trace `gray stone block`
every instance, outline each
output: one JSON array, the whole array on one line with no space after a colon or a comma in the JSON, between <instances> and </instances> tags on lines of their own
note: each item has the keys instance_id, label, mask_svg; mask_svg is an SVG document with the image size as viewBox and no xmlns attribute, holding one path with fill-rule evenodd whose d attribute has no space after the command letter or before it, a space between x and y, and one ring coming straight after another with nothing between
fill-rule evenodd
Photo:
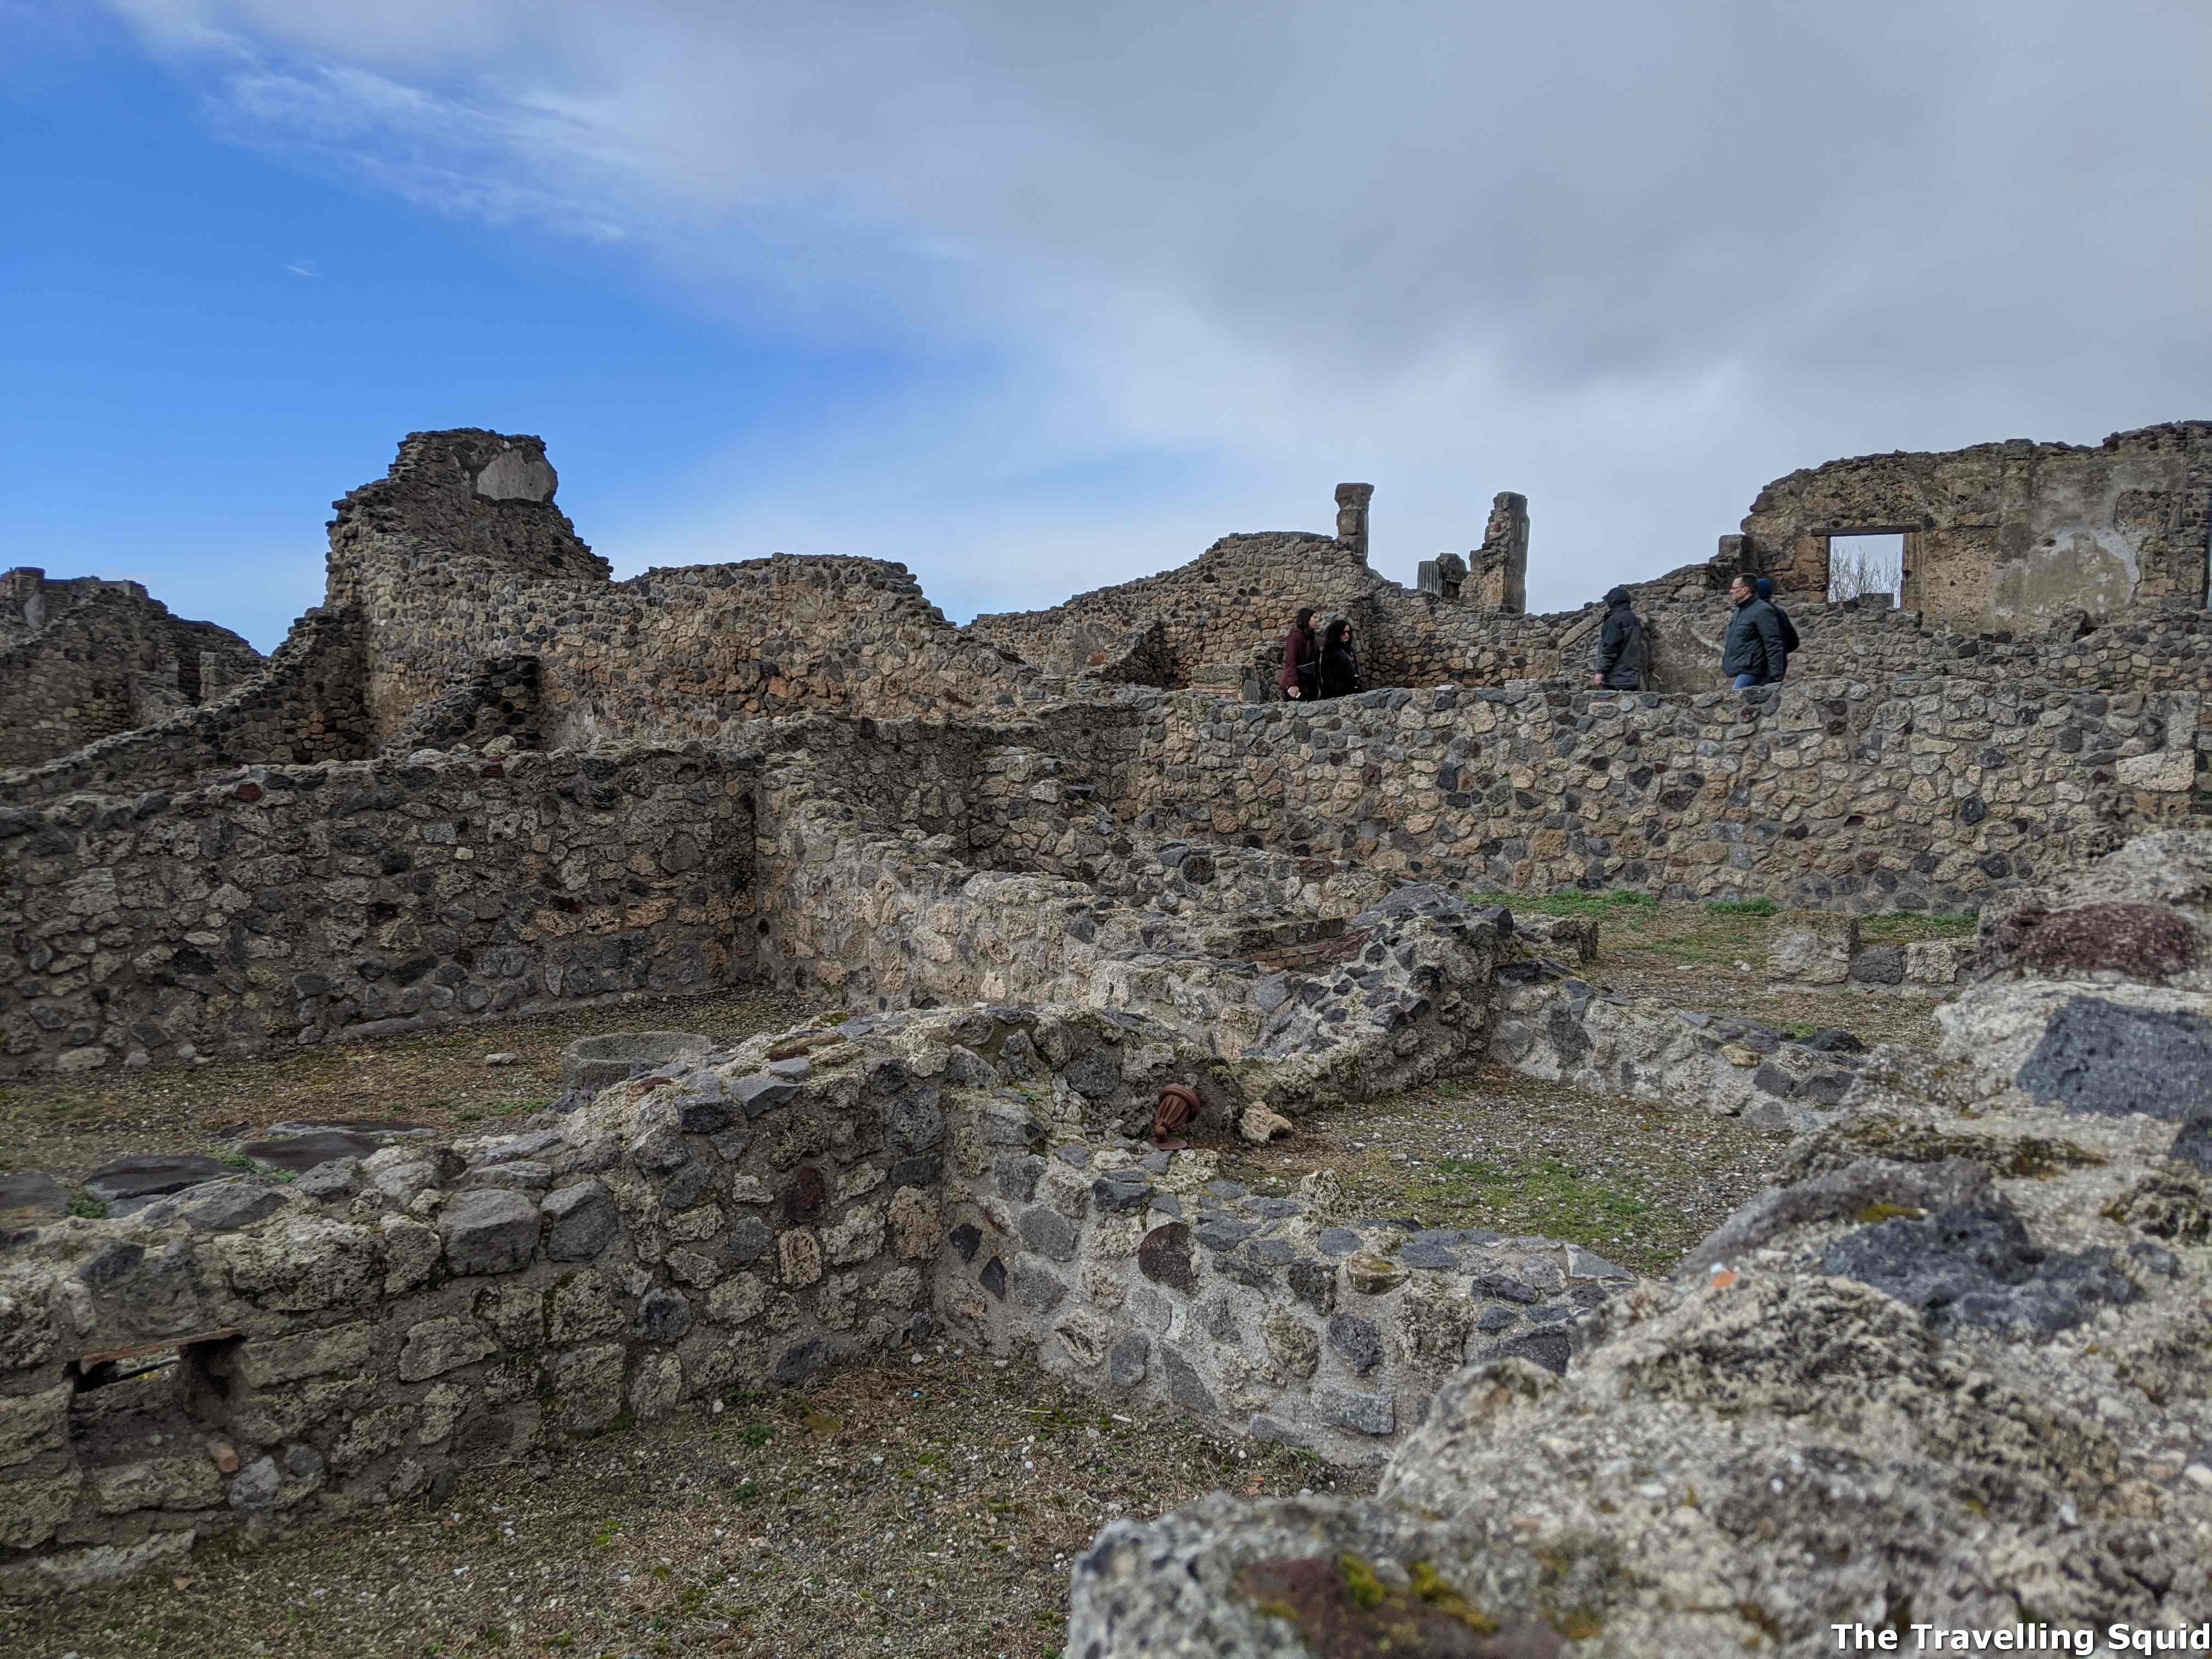
<instances>
[{"instance_id":1,"label":"gray stone block","mask_svg":"<svg viewBox=\"0 0 2212 1659\"><path fill-rule=\"evenodd\" d=\"M448 1265L457 1276L514 1272L528 1264L539 1237L540 1218L538 1204L523 1194L501 1188L465 1192L451 1200L439 1215L437 1225Z\"/></svg>"},{"instance_id":2,"label":"gray stone block","mask_svg":"<svg viewBox=\"0 0 2212 1659\"><path fill-rule=\"evenodd\" d=\"M1363 1316L1347 1313L1337 1313L1328 1320L1328 1338L1330 1347L1341 1356L1355 1374L1364 1374L1380 1364L1384 1355L1381 1333L1375 1322Z\"/></svg>"},{"instance_id":3,"label":"gray stone block","mask_svg":"<svg viewBox=\"0 0 2212 1659\"><path fill-rule=\"evenodd\" d=\"M1078 1235L1075 1227L1066 1218L1048 1207L1039 1206L1024 1212L1018 1224L1020 1236L1027 1247L1050 1260L1063 1263L1073 1262L1076 1258Z\"/></svg>"},{"instance_id":4,"label":"gray stone block","mask_svg":"<svg viewBox=\"0 0 2212 1659\"><path fill-rule=\"evenodd\" d=\"M1147 1373L1151 1340L1140 1334L1131 1333L1122 1336L1113 1344L1109 1354L1109 1381L1114 1386L1119 1388L1131 1387L1142 1381Z\"/></svg>"},{"instance_id":5,"label":"gray stone block","mask_svg":"<svg viewBox=\"0 0 2212 1659\"><path fill-rule=\"evenodd\" d=\"M550 1193L539 1206L546 1224L545 1249L549 1260L565 1262L593 1261L620 1231L620 1212L610 1192L597 1180L587 1180Z\"/></svg>"},{"instance_id":6,"label":"gray stone block","mask_svg":"<svg viewBox=\"0 0 2212 1659\"><path fill-rule=\"evenodd\" d=\"M1324 1390L1319 1397L1322 1414L1331 1424L1370 1436L1387 1437L1396 1431L1395 1395L1389 1394L1375 1395L1347 1390Z\"/></svg>"}]
</instances>

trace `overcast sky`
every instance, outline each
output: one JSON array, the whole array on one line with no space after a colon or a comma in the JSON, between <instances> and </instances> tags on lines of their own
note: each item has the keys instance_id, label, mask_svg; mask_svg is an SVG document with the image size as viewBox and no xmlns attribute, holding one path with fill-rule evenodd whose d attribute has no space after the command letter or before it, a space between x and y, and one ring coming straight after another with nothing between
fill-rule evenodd
<instances>
[{"instance_id":1,"label":"overcast sky","mask_svg":"<svg viewBox=\"0 0 2212 1659\"><path fill-rule=\"evenodd\" d=\"M1770 477L1847 454L2023 437L2094 443L2112 429L2212 413L2212 7L2186 0L1816 5L1178 4L548 3L546 0L118 0L108 9L0 0L9 186L0 215L9 376L0 389L0 562L145 579L176 610L234 625L265 648L319 592L325 504L383 469L405 430L467 423L543 434L563 478L560 501L617 571L799 550L902 559L951 615L1035 605L1185 561L1230 530L1331 526L1336 481L1374 483L1374 564L1409 583L1416 560L1474 545L1494 491L1530 498L1530 607L1555 610L1710 552Z\"/></svg>"}]
</instances>

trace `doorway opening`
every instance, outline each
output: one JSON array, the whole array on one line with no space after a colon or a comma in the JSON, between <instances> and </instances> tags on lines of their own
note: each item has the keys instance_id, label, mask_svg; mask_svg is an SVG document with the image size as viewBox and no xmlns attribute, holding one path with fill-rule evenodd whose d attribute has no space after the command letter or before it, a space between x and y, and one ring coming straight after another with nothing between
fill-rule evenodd
<instances>
[{"instance_id":1,"label":"doorway opening","mask_svg":"<svg viewBox=\"0 0 2212 1659\"><path fill-rule=\"evenodd\" d=\"M1827 598L1831 603L1881 596L1895 604L1899 600L1904 578L1905 537L1901 532L1835 535L1829 537L1829 580Z\"/></svg>"}]
</instances>

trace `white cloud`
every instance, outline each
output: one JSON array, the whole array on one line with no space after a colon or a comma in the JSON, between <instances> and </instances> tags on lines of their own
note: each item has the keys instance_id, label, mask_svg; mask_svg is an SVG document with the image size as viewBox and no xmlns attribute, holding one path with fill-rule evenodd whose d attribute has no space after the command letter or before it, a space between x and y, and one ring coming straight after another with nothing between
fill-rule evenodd
<instances>
[{"instance_id":1,"label":"white cloud","mask_svg":"<svg viewBox=\"0 0 2212 1659\"><path fill-rule=\"evenodd\" d=\"M1425 4L816 5L758 18L676 0L620 8L495 0L464 10L427 0L119 0L148 40L205 84L216 118L236 137L313 154L421 207L620 241L702 306L842 338L874 333L993 354L1001 374L957 410L888 407L734 501L613 527L637 550L758 538L718 557L812 544L906 559L939 588L1027 603L1185 557L1250 511L1322 528L1337 478L1375 482L1378 563L1404 579L1417 558L1472 543L1495 489L1532 497L1532 600L1560 605L1709 551L1768 477L1841 453L2029 435L2093 441L2111 428L2197 414L2212 377L2204 82L2212 26L2182 7L2080 0L1937 0L1764 10L1712 3L1571 9ZM1023 482L1061 465L1173 457L1180 479L1134 500L1058 499Z\"/></svg>"}]
</instances>

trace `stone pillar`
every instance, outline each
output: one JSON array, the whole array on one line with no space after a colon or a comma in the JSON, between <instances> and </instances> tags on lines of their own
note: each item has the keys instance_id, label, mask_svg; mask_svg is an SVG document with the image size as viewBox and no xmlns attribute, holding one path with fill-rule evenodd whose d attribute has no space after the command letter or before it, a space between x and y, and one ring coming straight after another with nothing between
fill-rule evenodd
<instances>
[{"instance_id":1,"label":"stone pillar","mask_svg":"<svg viewBox=\"0 0 2212 1659\"><path fill-rule=\"evenodd\" d=\"M1365 563L1369 547L1369 509L1374 486L1360 483L1340 483L1335 487L1334 496L1338 510L1336 536L1339 542Z\"/></svg>"},{"instance_id":2,"label":"stone pillar","mask_svg":"<svg viewBox=\"0 0 2212 1659\"><path fill-rule=\"evenodd\" d=\"M1501 492L1494 497L1481 547L1473 555L1471 576L1474 602L1483 607L1517 614L1525 612L1528 520L1526 497L1513 492Z\"/></svg>"},{"instance_id":3,"label":"stone pillar","mask_svg":"<svg viewBox=\"0 0 2212 1659\"><path fill-rule=\"evenodd\" d=\"M1419 562L1417 569L1417 589L1421 592L1433 593L1443 599L1456 601L1462 598L1462 590L1468 573L1468 563L1455 554L1445 553L1434 560Z\"/></svg>"}]
</instances>

